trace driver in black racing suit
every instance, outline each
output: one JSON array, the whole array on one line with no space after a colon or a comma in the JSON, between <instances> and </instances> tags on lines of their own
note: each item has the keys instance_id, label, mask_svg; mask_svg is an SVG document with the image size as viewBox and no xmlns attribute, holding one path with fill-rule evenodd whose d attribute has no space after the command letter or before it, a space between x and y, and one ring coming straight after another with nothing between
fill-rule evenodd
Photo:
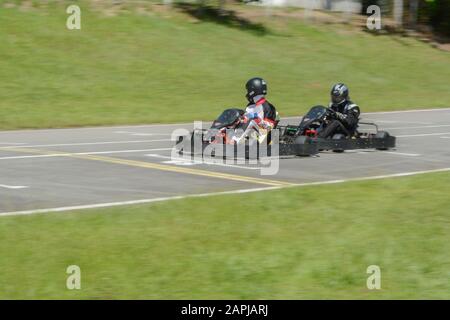
<instances>
[{"instance_id":1,"label":"driver in black racing suit","mask_svg":"<svg viewBox=\"0 0 450 320\"><path fill-rule=\"evenodd\" d=\"M330 116L332 120L328 124L323 131L318 134L319 138L325 138L332 137L334 134L339 133L346 134L347 132L351 135L354 134L358 126L360 112L360 108L350 100L348 87L342 83L338 83L333 86L331 90L331 101L328 107L333 111Z\"/></svg>"}]
</instances>

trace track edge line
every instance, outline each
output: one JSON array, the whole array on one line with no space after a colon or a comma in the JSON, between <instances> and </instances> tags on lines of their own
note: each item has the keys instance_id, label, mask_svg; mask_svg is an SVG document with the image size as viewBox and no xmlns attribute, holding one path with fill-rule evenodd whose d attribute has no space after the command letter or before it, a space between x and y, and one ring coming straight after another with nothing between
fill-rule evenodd
<instances>
[{"instance_id":1,"label":"track edge line","mask_svg":"<svg viewBox=\"0 0 450 320\"><path fill-rule=\"evenodd\" d=\"M53 208L30 210L7 212L0 212L0 217L10 216L27 215L70 211L85 210L119 206L145 204L149 203L183 199L190 198L196 198L220 195L248 193L263 191L274 190L295 187L300 187L315 186L350 182L376 180L392 178L396 178L430 173L445 172L450 171L450 167L445 168L419 171L404 172L392 174L346 179L342 179L304 183L288 185L256 188L232 190L228 191L217 192L198 194L192 194L158 198L135 200L117 202L72 206Z\"/></svg>"}]
</instances>

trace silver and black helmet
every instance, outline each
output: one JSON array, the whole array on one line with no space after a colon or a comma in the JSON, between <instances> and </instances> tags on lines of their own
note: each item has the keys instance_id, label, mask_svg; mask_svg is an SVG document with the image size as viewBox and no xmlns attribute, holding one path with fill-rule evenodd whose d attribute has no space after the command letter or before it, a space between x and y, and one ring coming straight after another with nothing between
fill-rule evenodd
<instances>
[{"instance_id":1,"label":"silver and black helmet","mask_svg":"<svg viewBox=\"0 0 450 320\"><path fill-rule=\"evenodd\" d=\"M333 86L331 90L331 102L335 105L339 105L348 100L349 98L349 91L348 87L344 84L342 83L338 83Z\"/></svg>"}]
</instances>

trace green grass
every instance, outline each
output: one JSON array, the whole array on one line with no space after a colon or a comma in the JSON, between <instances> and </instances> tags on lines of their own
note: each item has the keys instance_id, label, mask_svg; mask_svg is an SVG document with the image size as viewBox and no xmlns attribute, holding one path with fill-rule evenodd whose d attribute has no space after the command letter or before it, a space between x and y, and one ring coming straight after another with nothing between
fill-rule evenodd
<instances>
[{"instance_id":1,"label":"green grass","mask_svg":"<svg viewBox=\"0 0 450 320\"><path fill-rule=\"evenodd\" d=\"M270 91L269 98L278 108L282 116L302 114L310 105L327 102L330 85L337 81L347 82L351 89L351 97L367 111L449 106L450 54L433 48L414 39L383 35L375 36L345 25L308 25L291 18L268 18L263 15L254 19L251 29L238 28L212 21L194 22L186 13L149 11L145 14L138 14L132 7L115 16L108 16L81 1L82 17L82 30L70 31L66 29L66 4L36 5L32 8L23 9L4 7L4 0L0 4L0 71L0 129L171 122L178 122L213 118L225 107L245 105L243 86L248 77L259 75L268 79ZM252 7L251 11L264 10Z\"/></svg>"},{"instance_id":2,"label":"green grass","mask_svg":"<svg viewBox=\"0 0 450 320\"><path fill-rule=\"evenodd\" d=\"M450 172L412 177L286 189L276 191L206 198L194 198L155 204L65 213L0 218L0 298L133 298L258 299L351 298L371 299L390 298L427 298L450 299L450 200L448 196ZM67 265L79 265L82 273L82 290L70 291L65 288ZM366 289L366 270L369 265L378 265L381 269L381 291Z\"/></svg>"}]
</instances>

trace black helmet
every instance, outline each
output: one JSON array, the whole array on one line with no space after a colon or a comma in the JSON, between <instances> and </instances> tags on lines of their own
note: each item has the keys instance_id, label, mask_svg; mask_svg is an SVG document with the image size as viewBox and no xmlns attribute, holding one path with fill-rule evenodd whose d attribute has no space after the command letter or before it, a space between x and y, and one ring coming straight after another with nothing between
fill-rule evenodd
<instances>
[{"instance_id":1,"label":"black helmet","mask_svg":"<svg viewBox=\"0 0 450 320\"><path fill-rule=\"evenodd\" d=\"M267 94L267 85L265 80L261 78L257 77L247 80L246 87L247 92L246 96L247 100L252 103L256 102L255 99L258 100ZM257 96L262 96L260 97Z\"/></svg>"},{"instance_id":2,"label":"black helmet","mask_svg":"<svg viewBox=\"0 0 450 320\"><path fill-rule=\"evenodd\" d=\"M333 86L331 90L331 100L333 104L338 105L348 100L349 96L349 91L348 87L344 84L342 83L338 83Z\"/></svg>"}]
</instances>

